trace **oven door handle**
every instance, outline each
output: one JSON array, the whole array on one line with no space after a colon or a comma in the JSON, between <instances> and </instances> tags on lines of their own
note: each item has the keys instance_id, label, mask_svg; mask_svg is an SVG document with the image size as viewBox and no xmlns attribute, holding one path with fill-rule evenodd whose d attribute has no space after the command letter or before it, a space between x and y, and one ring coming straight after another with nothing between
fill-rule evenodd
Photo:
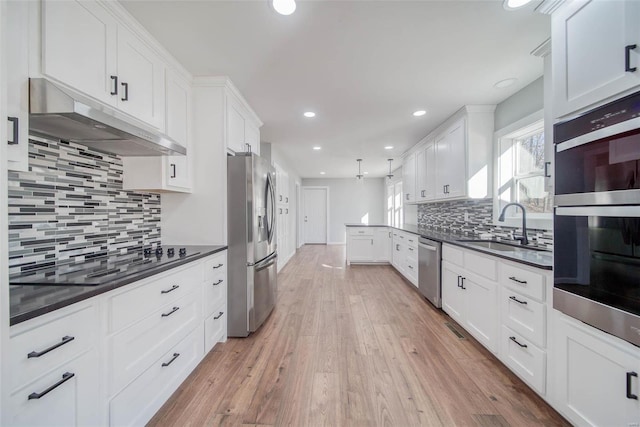
<instances>
[{"instance_id":1,"label":"oven door handle","mask_svg":"<svg viewBox=\"0 0 640 427\"><path fill-rule=\"evenodd\" d=\"M555 211L555 215L560 216L573 216L588 217L592 216L607 217L640 217L640 206L579 206L577 207L556 207Z\"/></svg>"},{"instance_id":2,"label":"oven door handle","mask_svg":"<svg viewBox=\"0 0 640 427\"><path fill-rule=\"evenodd\" d=\"M607 127L590 132L560 143L556 144L556 152L561 152L576 147L595 141L605 138L613 136L640 128L640 117L636 117Z\"/></svg>"}]
</instances>

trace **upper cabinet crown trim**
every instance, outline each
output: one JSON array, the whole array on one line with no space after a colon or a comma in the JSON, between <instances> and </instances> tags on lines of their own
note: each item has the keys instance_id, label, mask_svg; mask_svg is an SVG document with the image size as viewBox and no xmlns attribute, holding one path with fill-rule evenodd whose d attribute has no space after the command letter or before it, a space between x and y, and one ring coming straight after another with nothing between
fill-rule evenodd
<instances>
[{"instance_id":1,"label":"upper cabinet crown trim","mask_svg":"<svg viewBox=\"0 0 640 427\"><path fill-rule=\"evenodd\" d=\"M193 87L217 87L224 88L230 92L242 105L249 114L251 119L258 128L264 124L241 93L228 76L195 76L193 82Z\"/></svg>"}]
</instances>

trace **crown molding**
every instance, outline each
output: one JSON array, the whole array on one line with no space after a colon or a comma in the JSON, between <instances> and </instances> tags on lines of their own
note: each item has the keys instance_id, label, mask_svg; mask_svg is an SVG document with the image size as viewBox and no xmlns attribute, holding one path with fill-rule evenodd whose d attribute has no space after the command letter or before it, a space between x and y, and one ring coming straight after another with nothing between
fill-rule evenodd
<instances>
[{"instance_id":1,"label":"crown molding","mask_svg":"<svg viewBox=\"0 0 640 427\"><path fill-rule=\"evenodd\" d=\"M548 38L547 39L534 49L531 51L531 55L538 57L544 57L551 53L551 40L552 39Z\"/></svg>"},{"instance_id":2,"label":"crown molding","mask_svg":"<svg viewBox=\"0 0 640 427\"><path fill-rule=\"evenodd\" d=\"M550 15L558 9L566 0L545 0L535 8L536 12L541 14Z\"/></svg>"}]
</instances>

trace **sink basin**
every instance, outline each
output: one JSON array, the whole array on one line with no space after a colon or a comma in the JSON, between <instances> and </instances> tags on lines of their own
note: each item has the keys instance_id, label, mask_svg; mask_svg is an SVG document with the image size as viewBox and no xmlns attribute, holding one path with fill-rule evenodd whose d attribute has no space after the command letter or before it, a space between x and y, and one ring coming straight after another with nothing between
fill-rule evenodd
<instances>
[{"instance_id":1,"label":"sink basin","mask_svg":"<svg viewBox=\"0 0 640 427\"><path fill-rule=\"evenodd\" d=\"M459 242L463 242L471 245L494 250L506 252L512 252L535 251L546 252L546 250L544 249L528 246L522 246L517 244L513 244L501 242L490 240L459 240Z\"/></svg>"}]
</instances>

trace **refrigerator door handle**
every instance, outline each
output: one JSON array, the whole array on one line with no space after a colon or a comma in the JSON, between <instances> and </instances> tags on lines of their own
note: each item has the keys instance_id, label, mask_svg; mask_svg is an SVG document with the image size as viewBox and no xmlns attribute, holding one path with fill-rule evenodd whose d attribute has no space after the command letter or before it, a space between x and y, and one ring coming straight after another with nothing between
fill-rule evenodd
<instances>
[{"instance_id":1,"label":"refrigerator door handle","mask_svg":"<svg viewBox=\"0 0 640 427\"><path fill-rule=\"evenodd\" d=\"M272 265L276 262L277 258L277 254L275 251L274 253L263 260L259 262L254 264L253 266L256 271L259 271L264 269Z\"/></svg>"}]
</instances>

